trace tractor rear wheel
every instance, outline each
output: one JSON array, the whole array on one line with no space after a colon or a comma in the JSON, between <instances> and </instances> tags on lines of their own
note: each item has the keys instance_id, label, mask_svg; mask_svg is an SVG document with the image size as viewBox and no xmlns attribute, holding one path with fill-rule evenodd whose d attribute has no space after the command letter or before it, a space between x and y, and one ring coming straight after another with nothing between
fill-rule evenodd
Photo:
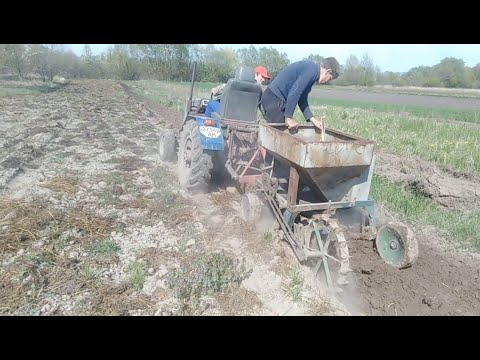
<instances>
[{"instance_id":1,"label":"tractor rear wheel","mask_svg":"<svg viewBox=\"0 0 480 360\"><path fill-rule=\"evenodd\" d=\"M199 128L195 120L189 120L184 125L179 137L178 166L178 174L181 185L190 191L197 192L202 192L207 191L210 180L213 167L212 155L203 150L200 135Z\"/></svg>"}]
</instances>

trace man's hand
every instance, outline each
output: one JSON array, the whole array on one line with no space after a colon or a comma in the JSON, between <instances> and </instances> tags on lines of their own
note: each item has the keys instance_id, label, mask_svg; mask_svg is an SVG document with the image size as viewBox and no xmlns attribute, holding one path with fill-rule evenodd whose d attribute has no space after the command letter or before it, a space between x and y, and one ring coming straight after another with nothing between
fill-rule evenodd
<instances>
[{"instance_id":1,"label":"man's hand","mask_svg":"<svg viewBox=\"0 0 480 360\"><path fill-rule=\"evenodd\" d=\"M319 120L314 117L313 116L310 120L313 124L316 127L322 131L326 130L324 129L324 125L322 120Z\"/></svg>"},{"instance_id":2,"label":"man's hand","mask_svg":"<svg viewBox=\"0 0 480 360\"><path fill-rule=\"evenodd\" d=\"M289 130L292 129L296 129L298 126L299 125L298 122L297 122L291 118L287 118L286 121L287 126Z\"/></svg>"}]
</instances>

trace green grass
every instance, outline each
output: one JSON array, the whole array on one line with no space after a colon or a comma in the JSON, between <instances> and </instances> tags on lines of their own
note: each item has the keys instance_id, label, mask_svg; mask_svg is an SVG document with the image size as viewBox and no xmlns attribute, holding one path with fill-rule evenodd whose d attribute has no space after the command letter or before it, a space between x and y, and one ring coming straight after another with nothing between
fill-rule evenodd
<instances>
[{"instance_id":1,"label":"green grass","mask_svg":"<svg viewBox=\"0 0 480 360\"><path fill-rule=\"evenodd\" d=\"M128 280L133 287L133 288L137 290L141 290L143 288L145 281L145 277L146 273L145 266L142 262L136 260L128 264L127 270L128 276Z\"/></svg>"},{"instance_id":2,"label":"green grass","mask_svg":"<svg viewBox=\"0 0 480 360\"><path fill-rule=\"evenodd\" d=\"M29 81L0 81L0 97L23 95L35 94L52 92L60 88L60 86L49 82Z\"/></svg>"},{"instance_id":3,"label":"green grass","mask_svg":"<svg viewBox=\"0 0 480 360\"><path fill-rule=\"evenodd\" d=\"M328 105L337 107L366 109L378 112L386 112L398 114L407 113L420 117L432 119L432 118L459 121L480 124L480 112L476 111L424 107L420 106L377 103L350 100L328 99L321 99L310 97L309 101L311 106L323 106Z\"/></svg>"},{"instance_id":4,"label":"green grass","mask_svg":"<svg viewBox=\"0 0 480 360\"><path fill-rule=\"evenodd\" d=\"M39 91L36 91L32 89L24 88L14 88L2 87L4 88L0 88L0 97L2 97L20 95L30 94L39 93Z\"/></svg>"},{"instance_id":5,"label":"green grass","mask_svg":"<svg viewBox=\"0 0 480 360\"><path fill-rule=\"evenodd\" d=\"M476 112L453 110L434 109L419 107L337 100L322 100L311 98L310 101L315 114L326 116L327 126L370 139L375 140L381 150L408 156L416 156L443 166L460 171L480 174L480 131L465 122L480 123L480 114ZM125 81L135 92L163 105L180 111L184 111L185 101L189 91L189 83L181 83L146 80L144 81ZM208 97L210 88L218 84L204 83L195 83L194 96ZM458 122L452 122L432 121L434 117L445 119L458 120ZM303 121L303 116L297 107L295 114L296 119Z\"/></svg>"},{"instance_id":6,"label":"green grass","mask_svg":"<svg viewBox=\"0 0 480 360\"><path fill-rule=\"evenodd\" d=\"M272 241L273 237L272 233L270 231L266 231L264 232L263 233L262 238L264 242L269 243Z\"/></svg>"},{"instance_id":7,"label":"green grass","mask_svg":"<svg viewBox=\"0 0 480 360\"><path fill-rule=\"evenodd\" d=\"M116 244L114 240L110 238L106 238L96 243L92 246L91 252L95 255L103 255L114 254L120 250L120 247Z\"/></svg>"},{"instance_id":8,"label":"green grass","mask_svg":"<svg viewBox=\"0 0 480 360\"><path fill-rule=\"evenodd\" d=\"M287 278L282 287L283 291L291 298L293 302L298 302L302 300L303 295L304 279L300 271L299 267L295 267L290 269L283 275Z\"/></svg>"},{"instance_id":9,"label":"green grass","mask_svg":"<svg viewBox=\"0 0 480 360\"><path fill-rule=\"evenodd\" d=\"M376 141L377 145L381 150L406 156L415 156L458 171L480 174L480 130L474 125L457 122L437 122L430 119L408 114L384 113L379 113L364 109L347 108L327 106L323 108L312 106L312 111L320 116L325 116L328 127ZM294 116L300 120L304 118L298 110Z\"/></svg>"},{"instance_id":10,"label":"green grass","mask_svg":"<svg viewBox=\"0 0 480 360\"><path fill-rule=\"evenodd\" d=\"M326 115L327 126L364 137L376 141L380 149L407 156L416 156L443 166L460 171L480 174L480 131L465 122L473 122L480 123L479 113L466 111L434 109L418 107L336 100L326 100L310 99L314 113ZM131 81L126 83L136 92L154 101L182 112L189 89L189 83L180 83L153 81ZM210 88L215 84L196 83L194 96L208 97ZM460 120L456 122L433 121L432 117ZM295 118L302 121L303 116L297 107ZM318 104L324 105L321 109Z\"/></svg>"},{"instance_id":11,"label":"green grass","mask_svg":"<svg viewBox=\"0 0 480 360\"><path fill-rule=\"evenodd\" d=\"M431 200L419 194L413 193L406 190L400 185L390 182L383 177L375 176L372 182L372 197L376 202L385 204L390 209L405 217L411 223L415 223L421 225L431 225L447 231L452 238L456 240L455 242L461 246L480 251L480 213L476 213L468 215L458 211L447 210L438 206Z\"/></svg>"},{"instance_id":12,"label":"green grass","mask_svg":"<svg viewBox=\"0 0 480 360\"><path fill-rule=\"evenodd\" d=\"M245 259L240 260L231 257L223 252L210 254L204 253L197 254L192 258L184 259L181 267L173 270L167 274L167 286L174 291L176 297L182 300L195 302L203 296L224 292L228 288L233 285L240 285L242 281L251 275L252 270L246 268Z\"/></svg>"},{"instance_id":13,"label":"green grass","mask_svg":"<svg viewBox=\"0 0 480 360\"><path fill-rule=\"evenodd\" d=\"M347 100L327 99L318 99L310 96L309 102L313 106L323 106L328 105L338 107L356 108L372 110L378 112L386 112L400 114L408 113L419 117L444 119L458 121L475 123L480 124L480 112L478 111L433 108L410 105L386 104ZM159 103L163 105L175 108L179 111L184 111L185 99L188 97L190 89L190 83L170 82L151 80L143 80L139 81L123 81L139 94L147 97L151 100ZM210 95L210 89L217 85L216 83L195 83L194 92L194 97L204 97L208 98Z\"/></svg>"},{"instance_id":14,"label":"green grass","mask_svg":"<svg viewBox=\"0 0 480 360\"><path fill-rule=\"evenodd\" d=\"M186 100L189 95L190 87L190 83L169 82L150 80L142 80L138 81L124 81L125 84L130 87L131 90L140 95L145 97L154 102L181 112L185 111ZM209 98L210 94L210 89L219 84L197 83L195 85L193 97L200 97Z\"/></svg>"}]
</instances>

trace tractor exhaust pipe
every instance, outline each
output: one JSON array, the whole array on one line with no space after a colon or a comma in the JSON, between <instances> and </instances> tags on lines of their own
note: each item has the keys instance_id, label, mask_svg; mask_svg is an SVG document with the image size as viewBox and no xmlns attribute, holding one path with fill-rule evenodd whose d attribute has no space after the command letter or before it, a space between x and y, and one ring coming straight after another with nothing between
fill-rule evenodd
<instances>
[{"instance_id":1,"label":"tractor exhaust pipe","mask_svg":"<svg viewBox=\"0 0 480 360\"><path fill-rule=\"evenodd\" d=\"M187 108L186 110L187 114L189 113L192 106L192 102L194 85L196 72L196 62L194 62L193 65L193 69L191 82L191 86L190 90L189 99L187 103Z\"/></svg>"}]
</instances>

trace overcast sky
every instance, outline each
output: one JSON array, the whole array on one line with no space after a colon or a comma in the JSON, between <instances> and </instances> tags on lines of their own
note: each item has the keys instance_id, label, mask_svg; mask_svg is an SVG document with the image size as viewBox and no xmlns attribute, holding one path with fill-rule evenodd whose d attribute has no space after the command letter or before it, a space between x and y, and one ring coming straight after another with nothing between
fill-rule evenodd
<instances>
[{"instance_id":1,"label":"overcast sky","mask_svg":"<svg viewBox=\"0 0 480 360\"><path fill-rule=\"evenodd\" d=\"M291 61L296 61L308 56L310 54L318 54L325 57L330 56L336 57L343 64L350 54L354 54L360 59L365 52L371 57L375 64L379 66L382 71L387 71L404 72L416 66L431 66L436 64L446 57L452 57L464 59L466 66L474 66L480 62L480 44L415 44L411 45L405 44L290 44L255 44L256 47L271 46L282 52L286 53ZM97 54L111 46L111 44L90 44L93 53ZM217 47L230 47L234 49L251 46L248 44L218 44ZM82 53L84 44L69 44L73 51L79 55Z\"/></svg>"}]
</instances>

